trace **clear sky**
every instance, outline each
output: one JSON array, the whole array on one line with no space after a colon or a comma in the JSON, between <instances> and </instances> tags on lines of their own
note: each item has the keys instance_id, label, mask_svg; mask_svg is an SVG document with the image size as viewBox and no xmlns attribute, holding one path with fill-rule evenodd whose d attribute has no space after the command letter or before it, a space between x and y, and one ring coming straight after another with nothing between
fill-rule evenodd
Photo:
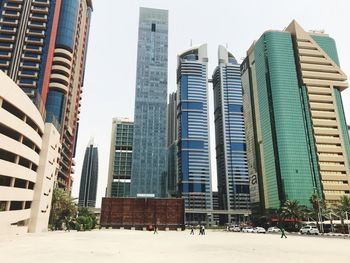
<instances>
[{"instance_id":1,"label":"clear sky","mask_svg":"<svg viewBox=\"0 0 350 263\"><path fill-rule=\"evenodd\" d=\"M78 197L82 163L85 150L90 138L94 136L99 152L99 175L97 201L97 206L100 206L101 198L105 192L107 180L112 117L129 117L133 118L135 86L138 24L139 7L149 7L169 10L169 53L168 92L176 91L176 65L177 54L190 47L191 41L194 45L208 43L209 66L208 77L212 75L214 69L217 64L217 49L219 44L226 45L236 57L239 62L245 56L246 52L254 40L258 39L264 31L271 29L282 30L294 19L306 30L323 30L335 39L342 69L350 77L350 37L349 33L350 15L350 1L344 0L331 1L327 0L296 0L292 1L270 0L128 0L93 0L94 10L92 17L82 102L78 140L76 155L76 163L72 196ZM212 124L211 131L212 164L213 190L216 188L215 139ZM343 102L348 122L350 122L350 88L343 92ZM213 125L213 109L211 101L210 120ZM211 96L212 87L209 86Z\"/></svg>"}]
</instances>

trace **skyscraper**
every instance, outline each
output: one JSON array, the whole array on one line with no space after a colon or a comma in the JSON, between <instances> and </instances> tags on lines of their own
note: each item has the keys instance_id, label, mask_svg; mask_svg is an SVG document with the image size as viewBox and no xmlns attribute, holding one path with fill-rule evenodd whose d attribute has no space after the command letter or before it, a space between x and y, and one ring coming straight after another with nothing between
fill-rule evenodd
<instances>
[{"instance_id":1,"label":"skyscraper","mask_svg":"<svg viewBox=\"0 0 350 263\"><path fill-rule=\"evenodd\" d=\"M178 196L178 185L177 152L177 138L178 134L177 127L177 96L176 92L169 94L168 112L167 123L168 127L167 132L168 136L167 137L167 144L168 154L167 163L168 167L167 174L167 194L170 196Z\"/></svg>"},{"instance_id":2,"label":"skyscraper","mask_svg":"<svg viewBox=\"0 0 350 263\"><path fill-rule=\"evenodd\" d=\"M95 207L96 203L97 186L98 180L98 149L94 144L93 139L91 139L86 149L83 164L80 183L80 187L78 205L82 207Z\"/></svg>"},{"instance_id":3,"label":"skyscraper","mask_svg":"<svg viewBox=\"0 0 350 263\"><path fill-rule=\"evenodd\" d=\"M33 101L47 121L52 122L61 133L62 152L60 160L60 168L57 182L57 186L69 190L71 186L71 173L73 173L75 144L77 133L78 119L86 56L87 45L92 6L91 0L58 0L24 1L2 0L0 4L0 69L13 79Z\"/></svg>"},{"instance_id":4,"label":"skyscraper","mask_svg":"<svg viewBox=\"0 0 350 263\"><path fill-rule=\"evenodd\" d=\"M286 200L297 200L303 205L310 206L309 198L314 193L318 193L326 202L331 203L350 192L349 171L350 150L349 139L346 133L346 125L341 96L341 91L348 87L346 76L339 67L339 62L334 40L322 32L305 32L297 22L293 21L284 31L267 31L251 47L247 53L247 57L241 66L247 136L247 151L252 153L248 158L253 206L263 208L277 208Z\"/></svg>"},{"instance_id":5,"label":"skyscraper","mask_svg":"<svg viewBox=\"0 0 350 263\"><path fill-rule=\"evenodd\" d=\"M114 118L112 122L112 129L110 151L109 167L107 189L107 197L130 197L131 168L132 162L133 132L134 124L130 119L126 118Z\"/></svg>"},{"instance_id":6,"label":"skyscraper","mask_svg":"<svg viewBox=\"0 0 350 263\"><path fill-rule=\"evenodd\" d=\"M167 100L167 78L168 56L168 11L164 10L145 8L140 8L137 63L136 86L134 121L134 135L131 184L131 195L134 196L138 194L153 194L156 196L162 196L162 190L161 185L166 173L166 122Z\"/></svg>"},{"instance_id":7,"label":"skyscraper","mask_svg":"<svg viewBox=\"0 0 350 263\"><path fill-rule=\"evenodd\" d=\"M207 45L205 44L198 47L194 47L182 53L178 56L177 81L178 86L177 93L178 143L178 166L180 195L185 199L186 221L204 221L208 219L206 211L213 209L212 200L210 158L209 127L208 102L207 55ZM200 209L201 213L194 213L199 211Z\"/></svg>"},{"instance_id":8,"label":"skyscraper","mask_svg":"<svg viewBox=\"0 0 350 263\"><path fill-rule=\"evenodd\" d=\"M216 147L217 172L218 182L218 197L220 209L224 210L243 209L249 209L250 205L249 194L249 180L247 162L245 139L242 93L240 70L240 66L233 55L223 46L219 46L218 52L219 64L216 68L213 75L214 103L215 125ZM228 222L232 222L229 218Z\"/></svg>"}]
</instances>

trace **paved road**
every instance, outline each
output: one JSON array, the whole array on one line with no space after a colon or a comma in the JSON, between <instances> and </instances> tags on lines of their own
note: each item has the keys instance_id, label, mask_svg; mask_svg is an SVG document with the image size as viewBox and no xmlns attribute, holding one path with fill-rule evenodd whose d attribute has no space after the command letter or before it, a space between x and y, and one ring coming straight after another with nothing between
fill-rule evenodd
<instances>
[{"instance_id":1,"label":"paved road","mask_svg":"<svg viewBox=\"0 0 350 263\"><path fill-rule=\"evenodd\" d=\"M250 262L268 263L279 262L321 263L326 262L350 262L350 239L338 238L323 238L308 236L291 235L286 239L282 239L276 234L262 234L236 233L221 231L213 231L207 230L205 236L189 235L189 231L177 232L165 232L159 231L159 235L152 232L124 230L97 230L89 232L52 232L41 234L31 234L20 236L0 237L0 262L30 262L45 262L49 263L84 262L150 263L177 263L181 262L206 263L237 262L241 263Z\"/></svg>"}]
</instances>

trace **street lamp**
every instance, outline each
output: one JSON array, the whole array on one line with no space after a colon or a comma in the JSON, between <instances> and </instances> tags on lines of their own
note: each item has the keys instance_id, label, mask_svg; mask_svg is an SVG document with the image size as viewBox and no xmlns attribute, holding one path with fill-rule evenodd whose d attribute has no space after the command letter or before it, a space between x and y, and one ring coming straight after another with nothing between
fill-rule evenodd
<instances>
[{"instance_id":1,"label":"street lamp","mask_svg":"<svg viewBox=\"0 0 350 263\"><path fill-rule=\"evenodd\" d=\"M346 214L347 225L348 231L348 235L350 235L350 229L348 215L348 211L345 212Z\"/></svg>"}]
</instances>

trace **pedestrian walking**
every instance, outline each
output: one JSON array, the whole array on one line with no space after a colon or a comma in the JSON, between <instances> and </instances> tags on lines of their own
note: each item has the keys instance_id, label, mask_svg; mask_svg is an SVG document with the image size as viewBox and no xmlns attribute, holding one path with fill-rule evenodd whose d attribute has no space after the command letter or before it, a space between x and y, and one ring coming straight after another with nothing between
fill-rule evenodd
<instances>
[{"instance_id":1,"label":"pedestrian walking","mask_svg":"<svg viewBox=\"0 0 350 263\"><path fill-rule=\"evenodd\" d=\"M155 224L154 229L154 234L158 234L157 227Z\"/></svg>"},{"instance_id":2,"label":"pedestrian walking","mask_svg":"<svg viewBox=\"0 0 350 263\"><path fill-rule=\"evenodd\" d=\"M202 235L205 235L205 227L206 226L202 225Z\"/></svg>"},{"instance_id":3,"label":"pedestrian walking","mask_svg":"<svg viewBox=\"0 0 350 263\"><path fill-rule=\"evenodd\" d=\"M286 239L287 237L285 233L285 230L282 226L281 229L281 238L285 237Z\"/></svg>"},{"instance_id":4,"label":"pedestrian walking","mask_svg":"<svg viewBox=\"0 0 350 263\"><path fill-rule=\"evenodd\" d=\"M194 227L195 226L191 225L191 230L190 235L194 235Z\"/></svg>"},{"instance_id":5,"label":"pedestrian walking","mask_svg":"<svg viewBox=\"0 0 350 263\"><path fill-rule=\"evenodd\" d=\"M199 225L199 235L202 235L202 225Z\"/></svg>"}]
</instances>

